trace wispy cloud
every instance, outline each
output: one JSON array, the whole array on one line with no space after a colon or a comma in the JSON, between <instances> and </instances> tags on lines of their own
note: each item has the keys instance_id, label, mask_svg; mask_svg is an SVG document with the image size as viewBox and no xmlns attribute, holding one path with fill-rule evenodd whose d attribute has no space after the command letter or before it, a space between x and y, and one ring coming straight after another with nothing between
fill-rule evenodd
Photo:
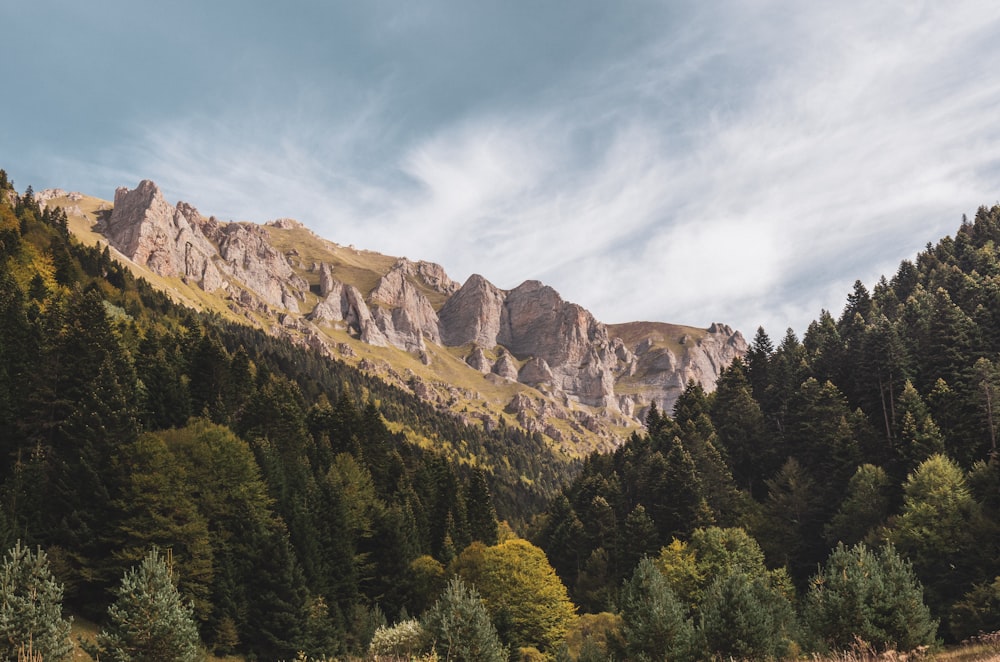
<instances>
[{"instance_id":1,"label":"wispy cloud","mask_svg":"<svg viewBox=\"0 0 1000 662\"><path fill-rule=\"evenodd\" d=\"M518 97L515 77L492 81L509 94L480 93L435 117L406 65L381 67L359 88L359 76L336 78L336 85L305 76L298 97L208 114L182 112L150 125L131 124L125 136L94 159L105 166L90 176L131 184L140 177L155 178L171 194L227 219L296 216L333 241L440 262L458 279L477 271L505 288L531 277L544 280L606 321L656 319L701 325L724 320L750 333L761 323L775 336L791 325L801 332L822 307L838 311L855 277L870 283L928 242L954 230L961 215L998 198L1000 75L993 68L1000 50L1000 9L976 3L841 3L826 5L760 1L701 4L661 17L630 47L603 51L582 70L533 72L532 94ZM476 66L452 60L449 71L472 79ZM405 40L410 19L393 22L393 39ZM475 58L474 38L448 52ZM423 20L421 31L433 31L434 20ZM439 71L430 88L443 89Z\"/></svg>"}]
</instances>

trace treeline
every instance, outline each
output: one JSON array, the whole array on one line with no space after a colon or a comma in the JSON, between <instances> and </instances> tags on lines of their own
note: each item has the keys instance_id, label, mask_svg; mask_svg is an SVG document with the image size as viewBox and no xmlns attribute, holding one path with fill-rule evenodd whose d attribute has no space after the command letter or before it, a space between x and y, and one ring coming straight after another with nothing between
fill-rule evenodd
<instances>
[{"instance_id":1,"label":"treeline","mask_svg":"<svg viewBox=\"0 0 1000 662\"><path fill-rule=\"evenodd\" d=\"M540 439L506 427L494 432L461 425L408 394L335 361L255 331L181 308L111 258L109 251L84 246L71 239L63 211L39 207L30 188L21 196L0 173L0 549L40 545L65 591L66 608L101 620L121 574L156 547L169 553L183 599L192 603L202 642L218 653L238 652L265 659L292 658L298 651L325 656L362 651L383 619L422 611L437 594L420 582L427 567L443 568L474 540L494 545L498 536L493 491L498 493L505 518L523 518L551 496L572 464L550 452ZM387 427L385 416L453 449L449 455L422 448Z\"/></svg>"},{"instance_id":2,"label":"treeline","mask_svg":"<svg viewBox=\"0 0 1000 662\"><path fill-rule=\"evenodd\" d=\"M758 540L768 567L786 570L801 599L817 569L840 543L882 549L889 545L913 566L932 612L941 623L939 635L950 641L1000 629L1000 460L996 447L1000 420L1000 207L981 208L972 223L964 219L954 239L947 237L901 265L892 279L882 278L871 292L857 281L839 318L824 311L800 340L790 329L777 345L759 328L746 359L724 369L715 392L707 396L698 384L689 384L670 417L652 409L645 434L635 434L615 452L588 457L580 476L553 501L548 513L539 520L534 539L544 548L577 604L591 613L616 608L620 583L631 575L640 559L689 542L701 526L741 527Z\"/></svg>"},{"instance_id":3,"label":"treeline","mask_svg":"<svg viewBox=\"0 0 1000 662\"><path fill-rule=\"evenodd\" d=\"M714 394L691 382L669 416L652 408L645 428L612 453L592 455L580 466L550 452L540 438L515 429L469 427L373 377L262 332L178 307L101 250L73 242L62 211L39 208L29 190L20 197L0 173L0 550L42 547L69 610L104 621L122 575L159 548L204 646L215 652L279 660L308 656L422 655L432 658L553 660L775 658L850 646L859 637L879 649L913 647L1000 629L1000 472L996 443L1000 389L1000 207L986 210L869 291L857 282L839 319L824 312L800 340L790 330L777 345L760 329L746 358L723 371ZM532 543L518 538L496 518L525 522L547 502L547 510L531 520ZM421 448L384 420L438 443L442 450ZM561 478L576 468L577 479L560 489Z\"/></svg>"}]
</instances>

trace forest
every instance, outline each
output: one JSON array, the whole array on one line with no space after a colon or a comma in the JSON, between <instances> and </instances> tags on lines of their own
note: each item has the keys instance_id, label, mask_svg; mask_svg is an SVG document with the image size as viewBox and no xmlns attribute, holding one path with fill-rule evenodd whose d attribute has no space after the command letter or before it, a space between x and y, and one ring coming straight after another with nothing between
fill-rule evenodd
<instances>
[{"instance_id":1,"label":"forest","mask_svg":"<svg viewBox=\"0 0 1000 662\"><path fill-rule=\"evenodd\" d=\"M799 339L790 329L776 343L760 328L745 359L726 368L712 394L691 382L671 413L650 409L645 426L615 451L573 462L520 429L469 427L354 368L252 329L178 306L103 251L74 241L62 210L38 206L29 187L22 196L0 170L0 551L0 629L6 658L17 659L17 637L32 632L46 659L65 659L69 614L102 624L94 653L104 659L198 659L203 652L253 659L643 660L784 659L843 650L862 641L876 651L924 649L1000 630L1000 468L996 442L1000 381L1000 207L986 209L869 289L858 281L838 317L824 310ZM169 613L170 657L128 653L122 623L148 610L134 602L146 587ZM406 429L440 442L440 450L413 442Z\"/></svg>"}]
</instances>

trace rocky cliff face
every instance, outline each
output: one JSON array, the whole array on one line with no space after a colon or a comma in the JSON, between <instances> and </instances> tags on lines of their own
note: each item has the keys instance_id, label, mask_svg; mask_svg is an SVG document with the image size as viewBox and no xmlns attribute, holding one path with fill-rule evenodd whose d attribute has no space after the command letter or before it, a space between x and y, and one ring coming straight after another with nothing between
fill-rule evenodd
<instances>
[{"instance_id":1,"label":"rocky cliff face","mask_svg":"<svg viewBox=\"0 0 1000 662\"><path fill-rule=\"evenodd\" d=\"M579 305L564 301L552 287L530 280L509 291L498 288L477 274L461 285L450 279L439 265L348 250L307 234L324 249L309 254L332 256L326 261L313 258L307 269L295 243L296 232L307 232L299 222L283 218L263 226L250 223L227 223L203 216L190 204L170 205L153 182L143 181L133 190L117 189L113 210L98 228L112 245L127 258L163 277L174 278L225 298L233 311L273 317L272 329L277 333L296 334L310 344L353 358L357 353L348 345L327 334L340 330L366 345L395 348L419 357L433 370L431 347L454 348L477 378L533 387L536 397L521 391L503 406L521 425L561 441L567 433L553 424L561 420L572 430L601 430L604 423L619 426L639 424L651 402L669 412L689 379L712 390L720 370L748 349L740 333L718 323L705 330L650 323L607 326ZM404 380L400 382L417 384L426 397L449 401L423 380ZM479 414L487 425L489 414Z\"/></svg>"}]
</instances>

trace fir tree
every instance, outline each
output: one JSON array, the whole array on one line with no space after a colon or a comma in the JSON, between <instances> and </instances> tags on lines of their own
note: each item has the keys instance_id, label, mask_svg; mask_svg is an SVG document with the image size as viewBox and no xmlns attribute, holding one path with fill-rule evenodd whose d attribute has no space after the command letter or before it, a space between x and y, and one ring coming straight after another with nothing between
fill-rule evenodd
<instances>
[{"instance_id":1,"label":"fir tree","mask_svg":"<svg viewBox=\"0 0 1000 662\"><path fill-rule=\"evenodd\" d=\"M792 642L796 627L795 612L789 600L769 581L766 575L757 574L753 575L741 570L734 570L717 577L709 586L700 605L700 631L706 650L715 659L783 659Z\"/></svg>"},{"instance_id":2,"label":"fir tree","mask_svg":"<svg viewBox=\"0 0 1000 662\"><path fill-rule=\"evenodd\" d=\"M626 659L644 661L668 659L673 660L685 660L690 658L693 650L694 632L691 622L685 618L685 609L651 559L645 557L637 566L632 576L623 586L620 598L620 609L622 620L623 654Z\"/></svg>"},{"instance_id":3,"label":"fir tree","mask_svg":"<svg viewBox=\"0 0 1000 662\"><path fill-rule=\"evenodd\" d=\"M474 587L467 587L460 577L455 577L448 584L438 601L428 611L421 622L440 658L457 662L505 662L508 658L508 651L502 644L479 595Z\"/></svg>"},{"instance_id":4,"label":"fir tree","mask_svg":"<svg viewBox=\"0 0 1000 662\"><path fill-rule=\"evenodd\" d=\"M39 548L34 552L19 542L7 553L0 568L0 658L7 660L18 659L18 649L31 645L32 651L48 662L66 659L71 653L73 647L69 637L72 620L62 618L62 605L63 587L53 578L45 553Z\"/></svg>"},{"instance_id":5,"label":"fir tree","mask_svg":"<svg viewBox=\"0 0 1000 662\"><path fill-rule=\"evenodd\" d=\"M192 662L200 659L199 637L192 606L184 604L174 584L169 565L154 548L139 565L126 572L117 591L117 598L108 610L108 623L97 639L102 658L116 662Z\"/></svg>"},{"instance_id":6,"label":"fir tree","mask_svg":"<svg viewBox=\"0 0 1000 662\"><path fill-rule=\"evenodd\" d=\"M847 649L858 638L883 650L891 648L910 650L920 645L933 643L937 625L923 599L923 590L909 563L901 559L893 547L889 546L876 553L870 551L863 542L851 548L839 544L829 557L823 569L811 580L805 607L805 621L817 645L837 650Z\"/></svg>"}]
</instances>

